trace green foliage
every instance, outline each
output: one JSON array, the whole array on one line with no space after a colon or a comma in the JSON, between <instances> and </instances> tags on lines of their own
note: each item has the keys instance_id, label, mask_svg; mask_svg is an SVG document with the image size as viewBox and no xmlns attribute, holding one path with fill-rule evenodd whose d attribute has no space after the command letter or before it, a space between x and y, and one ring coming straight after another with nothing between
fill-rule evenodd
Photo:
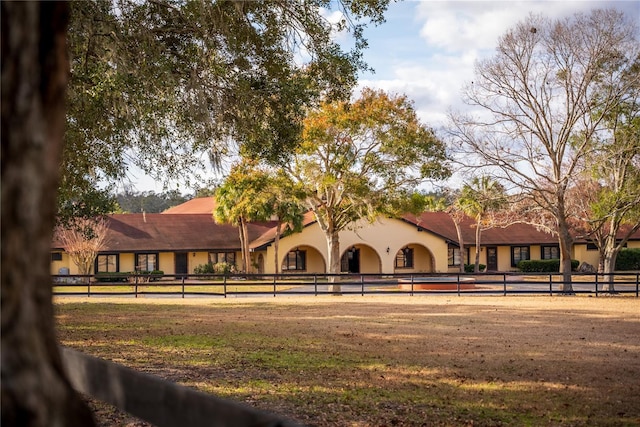
<instances>
[{"instance_id":1,"label":"green foliage","mask_svg":"<svg viewBox=\"0 0 640 427\"><path fill-rule=\"evenodd\" d=\"M475 264L465 264L464 269L465 272L468 273L473 273L475 270ZM486 269L486 265L482 264L479 264L479 271L483 271Z\"/></svg>"},{"instance_id":2,"label":"green foliage","mask_svg":"<svg viewBox=\"0 0 640 427\"><path fill-rule=\"evenodd\" d=\"M210 274L231 274L236 273L236 269L235 265L225 262L214 263L208 263L199 265L194 268L194 273L199 275Z\"/></svg>"},{"instance_id":3,"label":"green foliage","mask_svg":"<svg viewBox=\"0 0 640 427\"><path fill-rule=\"evenodd\" d=\"M517 267L520 271L525 272L559 272L560 266L560 259L550 259L548 260L523 260L519 261ZM573 272L578 268L579 264L579 260L571 260L571 266Z\"/></svg>"},{"instance_id":4,"label":"green foliage","mask_svg":"<svg viewBox=\"0 0 640 427\"><path fill-rule=\"evenodd\" d=\"M630 248L628 249L622 249L618 254L616 259L615 270L622 271L636 271L640 270L640 248Z\"/></svg>"},{"instance_id":5,"label":"green foliage","mask_svg":"<svg viewBox=\"0 0 640 427\"><path fill-rule=\"evenodd\" d=\"M294 154L294 161L288 169L291 177L299 184L319 216L331 217L336 230L344 229L360 218L373 218L380 214L396 215L410 209L423 210L427 202L426 198L416 193L415 188L425 181L431 179L443 179L449 176L444 144L435 135L432 130L419 122L411 101L405 96L395 96L371 89L364 89L360 98L352 102L326 102L319 108L309 113L306 119L302 145Z\"/></svg>"},{"instance_id":6,"label":"green foliage","mask_svg":"<svg viewBox=\"0 0 640 427\"><path fill-rule=\"evenodd\" d=\"M307 107L314 104L319 96L346 97L355 84L357 72L366 68L360 53L366 45L362 30L370 22L381 23L389 0L348 0L328 3L324 0L297 2L249 2L160 0L151 2L98 0L70 2L69 48L71 63L66 132L61 171L61 205L82 199L82 189L97 188L100 182L112 182L125 177L128 165L133 164L160 180L179 178L189 181L200 181L198 173L208 156L216 165L232 151L230 142L239 143L241 152L273 161L282 160L299 139L301 120ZM355 37L354 49L345 53L335 41L333 35L336 28L349 32ZM337 28L328 22L321 10L337 7L346 15Z\"/></svg>"},{"instance_id":7,"label":"green foliage","mask_svg":"<svg viewBox=\"0 0 640 427\"><path fill-rule=\"evenodd\" d=\"M172 207L186 202L189 199L181 194L176 190L160 193L156 193L152 191L146 192L134 192L126 191L117 195L116 198L122 213L139 213L143 212L152 213L160 213Z\"/></svg>"}]
</instances>

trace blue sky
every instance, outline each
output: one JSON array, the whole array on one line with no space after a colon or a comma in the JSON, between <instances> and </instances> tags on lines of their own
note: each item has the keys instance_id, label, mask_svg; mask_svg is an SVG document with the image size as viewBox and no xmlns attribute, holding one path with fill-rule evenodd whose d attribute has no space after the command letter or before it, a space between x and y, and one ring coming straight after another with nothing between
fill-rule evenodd
<instances>
[{"instance_id":1,"label":"blue sky","mask_svg":"<svg viewBox=\"0 0 640 427\"><path fill-rule=\"evenodd\" d=\"M446 114L449 109L464 109L459 92L465 83L473 80L474 63L479 59L491 57L495 51L499 37L531 13L541 13L553 19L572 15L577 12L588 12L593 9L614 7L623 10L630 17L634 17L640 24L640 1L446 1L424 0L391 3L386 14L386 22L378 27L368 28L365 33L370 45L363 58L376 70L375 74L368 73L361 75L360 86L368 86L406 95L414 101L419 116L423 122L435 128L446 125Z\"/></svg>"},{"instance_id":2,"label":"blue sky","mask_svg":"<svg viewBox=\"0 0 640 427\"><path fill-rule=\"evenodd\" d=\"M375 73L364 73L360 76L359 85L382 89L388 92L406 94L414 103L418 114L422 122L436 129L446 126L446 114L450 109L461 110L465 108L460 96L460 90L465 83L473 80L474 63L478 60L492 56L496 48L498 38L530 13L541 13L553 19L572 15L577 12L588 12L593 9L613 7L623 10L631 18L635 18L640 24L640 0L628 1L578 1L574 0L554 1L461 1L424 0L414 1L392 2L385 15L386 22L376 27L370 27L365 30L365 36L369 42L369 47L364 54L365 61L375 69ZM138 191L163 191L162 184L141 176L138 171L138 177L132 177Z\"/></svg>"}]
</instances>

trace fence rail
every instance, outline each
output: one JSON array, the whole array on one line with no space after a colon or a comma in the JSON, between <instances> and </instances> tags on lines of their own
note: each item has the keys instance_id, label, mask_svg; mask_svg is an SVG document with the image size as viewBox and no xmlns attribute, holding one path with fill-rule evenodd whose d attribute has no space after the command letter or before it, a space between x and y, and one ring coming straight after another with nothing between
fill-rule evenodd
<instances>
[{"instance_id":1,"label":"fence rail","mask_svg":"<svg viewBox=\"0 0 640 427\"><path fill-rule=\"evenodd\" d=\"M110 404L158 427L178 427L187 426L192 427L209 426L232 427L294 427L298 424L281 416L256 409L252 407L170 382L155 376L136 371L121 365L85 354L66 347L61 347L61 354L67 375L73 387L78 391L94 398Z\"/></svg>"},{"instance_id":2,"label":"fence rail","mask_svg":"<svg viewBox=\"0 0 640 427\"><path fill-rule=\"evenodd\" d=\"M378 294L401 295L442 294L473 295L494 295L543 294L552 295L565 294L563 276L558 273L493 273L471 274L430 273L412 274L282 274L172 275L150 275L136 274L126 278L121 275L112 276L118 282L110 282L110 277L104 274L98 275L53 275L53 294L57 296L129 296L137 298L141 296L218 297L260 295L284 296L289 295L357 294L362 295ZM573 273L571 282L573 294L609 295L613 293L640 296L640 272L625 272L609 274Z\"/></svg>"}]
</instances>

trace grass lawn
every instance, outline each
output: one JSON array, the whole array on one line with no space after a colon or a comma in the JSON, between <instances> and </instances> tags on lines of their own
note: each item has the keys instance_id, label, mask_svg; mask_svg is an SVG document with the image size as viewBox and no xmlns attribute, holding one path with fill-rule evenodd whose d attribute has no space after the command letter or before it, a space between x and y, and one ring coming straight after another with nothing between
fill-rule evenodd
<instances>
[{"instance_id":1,"label":"grass lawn","mask_svg":"<svg viewBox=\"0 0 640 427\"><path fill-rule=\"evenodd\" d=\"M281 414L310 426L420 426L445 425L640 426L640 300L632 297L534 296L487 297L475 296L344 296L295 297L191 298L56 298L55 303L59 339L64 345L195 388ZM92 402L100 425L145 425L103 404Z\"/></svg>"}]
</instances>

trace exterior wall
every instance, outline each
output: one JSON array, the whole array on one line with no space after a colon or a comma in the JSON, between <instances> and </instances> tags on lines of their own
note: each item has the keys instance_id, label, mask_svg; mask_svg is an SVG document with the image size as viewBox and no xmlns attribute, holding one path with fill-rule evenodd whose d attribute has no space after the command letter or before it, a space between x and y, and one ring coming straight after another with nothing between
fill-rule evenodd
<instances>
[{"instance_id":1,"label":"exterior wall","mask_svg":"<svg viewBox=\"0 0 640 427\"><path fill-rule=\"evenodd\" d=\"M120 253L119 258L119 272L130 272L135 271L135 255L132 253Z\"/></svg>"},{"instance_id":2,"label":"exterior wall","mask_svg":"<svg viewBox=\"0 0 640 427\"><path fill-rule=\"evenodd\" d=\"M598 267L599 255L599 250L588 250L586 244L576 244L573 248L572 254L572 258L580 261L580 263L585 262L591 265L596 268Z\"/></svg>"},{"instance_id":3,"label":"exterior wall","mask_svg":"<svg viewBox=\"0 0 640 427\"><path fill-rule=\"evenodd\" d=\"M356 245L356 248L360 249L360 273L367 274L376 274L380 273L381 265L381 261L379 256L374 249L368 246L364 245Z\"/></svg>"},{"instance_id":4,"label":"exterior wall","mask_svg":"<svg viewBox=\"0 0 640 427\"><path fill-rule=\"evenodd\" d=\"M159 254L158 265L158 269L164 272L164 274L175 274L175 256L173 252L161 252Z\"/></svg>"},{"instance_id":5,"label":"exterior wall","mask_svg":"<svg viewBox=\"0 0 640 427\"><path fill-rule=\"evenodd\" d=\"M60 268L66 268L69 270L69 274L74 275L79 274L78 267L75 265L66 252L61 252L62 260L58 261L51 261L50 272L52 275L56 275L60 274ZM55 252L60 252L58 251L52 251Z\"/></svg>"},{"instance_id":6,"label":"exterior wall","mask_svg":"<svg viewBox=\"0 0 640 427\"><path fill-rule=\"evenodd\" d=\"M188 271L193 274L196 267L200 265L204 265L208 263L208 252L190 252L188 256Z\"/></svg>"},{"instance_id":7,"label":"exterior wall","mask_svg":"<svg viewBox=\"0 0 640 427\"><path fill-rule=\"evenodd\" d=\"M352 246L361 247L361 272L373 272L387 274L395 273L395 254L401 249L409 244L424 248L425 252L417 251L417 255L424 254L424 262L416 266L416 271L424 271L447 272L447 242L440 237L428 232L418 232L416 227L401 220L382 218L372 224L362 220L359 227L355 231L347 230L340 232L340 255ZM280 239L279 250L280 265L288 252L297 248L309 247L315 249L326 265L328 260L327 245L326 240L318 224L314 224L304 228L302 232L293 234ZM274 247L269 245L265 259L265 272L273 274ZM307 271L315 270L319 265L315 264L311 265L310 251L307 249ZM427 260L426 253L431 257L431 261ZM424 267L429 264L433 267Z\"/></svg>"}]
</instances>

